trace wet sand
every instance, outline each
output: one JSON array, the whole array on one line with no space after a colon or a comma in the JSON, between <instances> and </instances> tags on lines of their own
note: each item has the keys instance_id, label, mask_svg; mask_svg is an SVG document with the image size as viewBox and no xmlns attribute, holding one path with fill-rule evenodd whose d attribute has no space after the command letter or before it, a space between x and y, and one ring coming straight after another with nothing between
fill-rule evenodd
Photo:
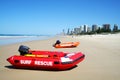
<instances>
[{"instance_id":1,"label":"wet sand","mask_svg":"<svg viewBox=\"0 0 120 80\"><path fill-rule=\"evenodd\" d=\"M83 36L68 36L56 37L49 39L37 41L26 42L9 45L4 46L0 46L0 80L40 80L40 79L43 80L120 80L120 34L114 34L112 35L97 35L87 36L89 35ZM9 57L16 54L19 55L18 49L20 45L24 45L28 46L32 49L37 50L47 50L54 51L73 52L77 52L79 51L84 53L85 55L85 59L74 68L70 70L64 71L53 71L35 70L17 69L12 68L8 62L5 60ZM62 42L79 41L80 43L80 45L78 47L74 48L69 48L57 49L51 46L55 43L55 41L59 39Z\"/></svg>"}]
</instances>

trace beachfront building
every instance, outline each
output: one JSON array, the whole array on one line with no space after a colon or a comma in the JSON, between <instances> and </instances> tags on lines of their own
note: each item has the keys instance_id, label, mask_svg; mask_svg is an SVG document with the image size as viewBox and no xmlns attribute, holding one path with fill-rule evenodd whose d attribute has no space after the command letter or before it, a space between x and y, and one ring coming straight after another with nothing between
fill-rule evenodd
<instances>
[{"instance_id":1,"label":"beachfront building","mask_svg":"<svg viewBox=\"0 0 120 80\"><path fill-rule=\"evenodd\" d=\"M76 28L74 28L74 34L79 34L84 33L91 32L91 28L86 25L81 25L80 27Z\"/></svg>"},{"instance_id":2,"label":"beachfront building","mask_svg":"<svg viewBox=\"0 0 120 80\"><path fill-rule=\"evenodd\" d=\"M85 25L84 26L84 33L86 33L88 29L87 27L89 26Z\"/></svg>"},{"instance_id":3,"label":"beachfront building","mask_svg":"<svg viewBox=\"0 0 120 80\"><path fill-rule=\"evenodd\" d=\"M74 34L79 34L80 32L80 28L74 28Z\"/></svg>"},{"instance_id":4,"label":"beachfront building","mask_svg":"<svg viewBox=\"0 0 120 80\"><path fill-rule=\"evenodd\" d=\"M93 25L92 26L92 32L96 32L98 30L98 26L95 24Z\"/></svg>"},{"instance_id":5,"label":"beachfront building","mask_svg":"<svg viewBox=\"0 0 120 80\"><path fill-rule=\"evenodd\" d=\"M91 32L91 28L89 27L87 27L87 32L90 33Z\"/></svg>"},{"instance_id":6,"label":"beachfront building","mask_svg":"<svg viewBox=\"0 0 120 80\"><path fill-rule=\"evenodd\" d=\"M70 35L74 35L74 31L72 29L70 32Z\"/></svg>"},{"instance_id":7,"label":"beachfront building","mask_svg":"<svg viewBox=\"0 0 120 80\"><path fill-rule=\"evenodd\" d=\"M106 31L111 31L110 26L110 24L103 24L103 30Z\"/></svg>"},{"instance_id":8,"label":"beachfront building","mask_svg":"<svg viewBox=\"0 0 120 80\"><path fill-rule=\"evenodd\" d=\"M73 35L74 33L74 31L69 29L68 27L67 34L68 35Z\"/></svg>"},{"instance_id":9,"label":"beachfront building","mask_svg":"<svg viewBox=\"0 0 120 80\"><path fill-rule=\"evenodd\" d=\"M70 33L70 29L68 29L67 34L68 36Z\"/></svg>"},{"instance_id":10,"label":"beachfront building","mask_svg":"<svg viewBox=\"0 0 120 80\"><path fill-rule=\"evenodd\" d=\"M80 33L83 33L84 29L84 25L81 25L80 28Z\"/></svg>"},{"instance_id":11,"label":"beachfront building","mask_svg":"<svg viewBox=\"0 0 120 80\"><path fill-rule=\"evenodd\" d=\"M73 30L74 34L78 35L76 34L86 33L88 29L89 28L85 26L85 27L84 29L84 25L79 26L81 27L74 28L74 32ZM90 28L89 29L90 31Z\"/></svg>"},{"instance_id":12,"label":"beachfront building","mask_svg":"<svg viewBox=\"0 0 120 80\"><path fill-rule=\"evenodd\" d=\"M118 31L118 25L116 24L114 24L113 31Z\"/></svg>"}]
</instances>

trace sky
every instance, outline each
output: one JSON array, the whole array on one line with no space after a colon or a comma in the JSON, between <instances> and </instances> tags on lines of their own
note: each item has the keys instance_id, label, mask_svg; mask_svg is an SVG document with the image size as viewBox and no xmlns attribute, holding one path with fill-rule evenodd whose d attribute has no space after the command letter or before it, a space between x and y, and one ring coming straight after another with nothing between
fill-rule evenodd
<instances>
[{"instance_id":1,"label":"sky","mask_svg":"<svg viewBox=\"0 0 120 80\"><path fill-rule=\"evenodd\" d=\"M111 28L116 24L120 27L120 0L0 0L0 34L38 34L53 35L61 33L63 30L64 29L66 33L68 29L68 28L72 29L80 26L86 24L91 27L94 24L100 25L107 24L111 24Z\"/></svg>"}]
</instances>

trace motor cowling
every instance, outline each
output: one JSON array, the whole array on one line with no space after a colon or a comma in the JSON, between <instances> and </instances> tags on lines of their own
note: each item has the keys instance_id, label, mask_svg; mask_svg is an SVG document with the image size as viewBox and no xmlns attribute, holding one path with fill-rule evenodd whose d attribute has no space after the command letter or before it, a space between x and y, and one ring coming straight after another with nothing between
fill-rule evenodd
<instances>
[{"instance_id":1,"label":"motor cowling","mask_svg":"<svg viewBox=\"0 0 120 80\"><path fill-rule=\"evenodd\" d=\"M29 53L29 50L30 48L26 46L22 45L21 45L18 50L20 53L20 55L24 55Z\"/></svg>"},{"instance_id":2,"label":"motor cowling","mask_svg":"<svg viewBox=\"0 0 120 80\"><path fill-rule=\"evenodd\" d=\"M53 47L57 46L56 45L61 43L60 39L59 41L58 39L54 45L53 43Z\"/></svg>"}]
</instances>

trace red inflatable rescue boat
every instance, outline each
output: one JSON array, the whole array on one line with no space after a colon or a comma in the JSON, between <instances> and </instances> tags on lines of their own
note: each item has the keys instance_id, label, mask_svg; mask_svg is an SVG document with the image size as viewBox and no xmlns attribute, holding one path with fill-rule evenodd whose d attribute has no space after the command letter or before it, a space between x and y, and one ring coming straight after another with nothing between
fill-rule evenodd
<instances>
[{"instance_id":1,"label":"red inflatable rescue boat","mask_svg":"<svg viewBox=\"0 0 120 80\"><path fill-rule=\"evenodd\" d=\"M35 69L39 69L43 70L41 69L48 70L66 70L71 68L75 66L84 59L85 55L84 54L80 52L70 53L61 52L53 51L43 51L29 50L29 53L24 55L14 55L8 58L7 61L13 65L13 67L18 68L22 68Z\"/></svg>"},{"instance_id":2,"label":"red inflatable rescue boat","mask_svg":"<svg viewBox=\"0 0 120 80\"><path fill-rule=\"evenodd\" d=\"M65 70L69 69L73 67L83 60L85 56L85 55L80 52L74 53L67 53L59 52L43 51L30 51L34 53L32 54L28 54L24 56L18 55L11 56L11 57L6 60L11 63L15 68L23 68L36 69L40 69L55 70Z\"/></svg>"}]
</instances>

